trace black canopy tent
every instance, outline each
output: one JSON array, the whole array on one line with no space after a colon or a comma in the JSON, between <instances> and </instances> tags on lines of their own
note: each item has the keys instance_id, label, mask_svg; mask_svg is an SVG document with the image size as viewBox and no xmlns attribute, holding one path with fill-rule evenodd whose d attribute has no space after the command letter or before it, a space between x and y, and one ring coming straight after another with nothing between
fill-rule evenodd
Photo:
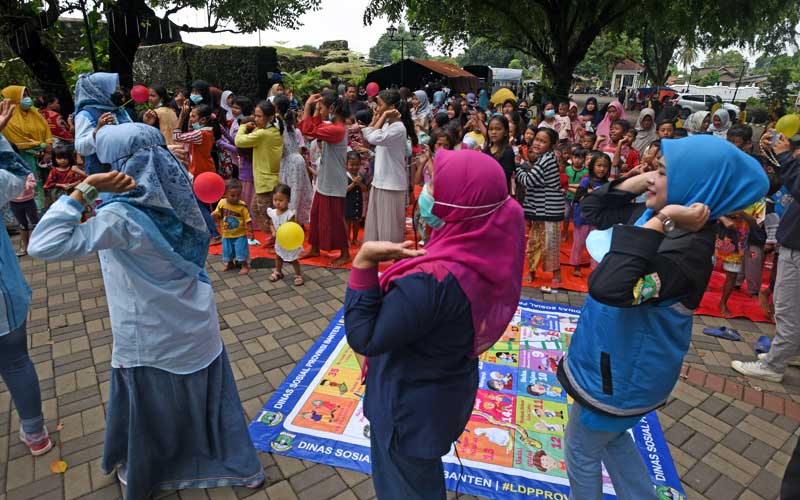
<instances>
[{"instance_id":1,"label":"black canopy tent","mask_svg":"<svg viewBox=\"0 0 800 500\"><path fill-rule=\"evenodd\" d=\"M366 78L366 82L376 82L381 88L398 87L405 86L413 90L429 87L433 89L447 87L456 92L462 93L477 92L480 86L479 79L474 75L454 65L445 62L419 59L405 59L397 63L389 65L369 73Z\"/></svg>"}]
</instances>

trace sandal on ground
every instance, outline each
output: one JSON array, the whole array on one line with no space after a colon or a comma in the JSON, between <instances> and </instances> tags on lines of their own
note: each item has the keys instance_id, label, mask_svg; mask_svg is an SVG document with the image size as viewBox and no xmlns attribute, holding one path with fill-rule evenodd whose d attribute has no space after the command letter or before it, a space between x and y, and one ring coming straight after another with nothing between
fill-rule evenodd
<instances>
[{"instance_id":1,"label":"sandal on ground","mask_svg":"<svg viewBox=\"0 0 800 500\"><path fill-rule=\"evenodd\" d=\"M303 276L299 275L296 275L294 278L294 285L296 286L300 286L304 285L305 282Z\"/></svg>"},{"instance_id":2,"label":"sandal on ground","mask_svg":"<svg viewBox=\"0 0 800 500\"><path fill-rule=\"evenodd\" d=\"M718 328L705 328L702 333L712 336L722 338L727 340L736 341L740 341L741 337L738 331L723 326Z\"/></svg>"},{"instance_id":3,"label":"sandal on ground","mask_svg":"<svg viewBox=\"0 0 800 500\"><path fill-rule=\"evenodd\" d=\"M269 281L273 283L283 279L284 277L285 276L281 273L274 270L270 276Z\"/></svg>"},{"instance_id":4,"label":"sandal on ground","mask_svg":"<svg viewBox=\"0 0 800 500\"><path fill-rule=\"evenodd\" d=\"M770 349L771 345L771 341L770 337L763 335L759 337L754 346L755 353L758 354L767 353Z\"/></svg>"}]
</instances>

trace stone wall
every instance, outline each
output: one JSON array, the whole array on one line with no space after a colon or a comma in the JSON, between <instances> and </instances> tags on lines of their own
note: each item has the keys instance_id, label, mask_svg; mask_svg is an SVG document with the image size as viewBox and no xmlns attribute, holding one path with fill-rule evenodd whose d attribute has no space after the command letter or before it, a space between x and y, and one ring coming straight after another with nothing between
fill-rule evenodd
<instances>
[{"instance_id":1,"label":"stone wall","mask_svg":"<svg viewBox=\"0 0 800 500\"><path fill-rule=\"evenodd\" d=\"M276 50L270 47L200 47L183 43L166 44L140 47L137 52L133 67L135 83L148 84L158 82L170 87L177 82L188 83L197 80L204 80L210 84L224 90L231 89L237 94L260 99L265 97L271 83L268 77L268 73L279 71Z\"/></svg>"}]
</instances>

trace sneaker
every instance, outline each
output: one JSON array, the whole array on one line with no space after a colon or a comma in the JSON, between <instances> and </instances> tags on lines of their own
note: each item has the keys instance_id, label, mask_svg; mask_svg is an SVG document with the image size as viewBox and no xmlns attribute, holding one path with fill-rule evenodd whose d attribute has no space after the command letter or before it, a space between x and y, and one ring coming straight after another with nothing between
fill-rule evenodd
<instances>
[{"instance_id":1,"label":"sneaker","mask_svg":"<svg viewBox=\"0 0 800 500\"><path fill-rule=\"evenodd\" d=\"M796 367L800 367L800 357L793 357L788 360L787 365L790 366ZM758 361L762 361L766 359L767 353L761 353L757 355Z\"/></svg>"},{"instance_id":2,"label":"sneaker","mask_svg":"<svg viewBox=\"0 0 800 500\"><path fill-rule=\"evenodd\" d=\"M22 442L28 446L30 451L33 456L38 456L46 454L48 452L53 448L54 444L47 431L46 426L42 432L36 435L30 435L26 433L20 428L19 437L21 442Z\"/></svg>"},{"instance_id":3,"label":"sneaker","mask_svg":"<svg viewBox=\"0 0 800 500\"><path fill-rule=\"evenodd\" d=\"M760 361L743 362L741 361L735 360L731 362L731 367L736 371L746 376L757 378L773 382L781 382L783 378L783 374L774 371L768 368Z\"/></svg>"}]
</instances>

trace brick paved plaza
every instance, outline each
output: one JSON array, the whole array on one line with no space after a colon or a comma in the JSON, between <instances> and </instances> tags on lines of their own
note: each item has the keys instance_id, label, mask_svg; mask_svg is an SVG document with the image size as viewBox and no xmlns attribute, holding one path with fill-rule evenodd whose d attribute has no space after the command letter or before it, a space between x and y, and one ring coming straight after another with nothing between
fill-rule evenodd
<instances>
[{"instance_id":1,"label":"brick paved plaza","mask_svg":"<svg viewBox=\"0 0 800 500\"><path fill-rule=\"evenodd\" d=\"M49 499L112 499L123 498L115 477L102 476L99 470L104 434L104 405L108 397L112 338L98 258L49 265L26 256L20 263L33 291L28 327L32 356L39 374L47 424L58 446L45 456L33 459L17 438L18 420L5 387L0 384L0 500ZM786 463L796 443L800 418L800 370L790 368L783 384L747 382L728 367L731 359L751 359L753 342L760 335L774 332L774 326L746 321L696 317L694 338L682 376L668 404L658 412L676 465L689 499L776 499ZM348 271L306 267L306 286L292 287L289 280L275 284L268 282L268 270L256 270L246 277L220 272L219 257L210 257L209 274L215 287L223 336L247 415L251 419L311 346L342 305ZM187 499L367 499L375 497L369 476L308 462L259 453L269 481L260 492L242 489L192 490L162 494L159 498ZM744 337L744 342L728 342L701 334L706 325L725 325L737 328ZM538 290L524 289L525 297L580 306L584 294L567 293L543 296ZM60 457L70 465L64 475L50 473L50 463Z\"/></svg>"}]
</instances>

